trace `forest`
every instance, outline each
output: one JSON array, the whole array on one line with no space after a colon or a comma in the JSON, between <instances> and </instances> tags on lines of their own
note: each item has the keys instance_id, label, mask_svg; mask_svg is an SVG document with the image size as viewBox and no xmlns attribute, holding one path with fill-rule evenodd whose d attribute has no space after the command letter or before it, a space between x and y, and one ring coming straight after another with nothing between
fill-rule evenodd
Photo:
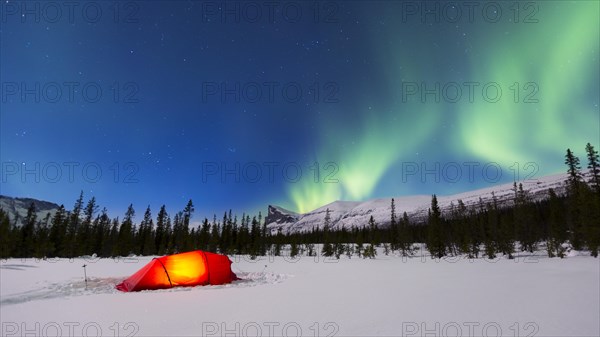
<instances>
[{"instance_id":1,"label":"forest","mask_svg":"<svg viewBox=\"0 0 600 337\"><path fill-rule=\"evenodd\" d=\"M107 208L100 208L93 196L85 203L82 191L70 211L61 205L54 215L37 219L35 205L31 204L23 219L10 219L7 212L0 208L0 258L37 258L90 256L109 257L136 255L164 255L198 249L225 254L248 255L252 258L268 255L311 256L376 258L378 249L385 254L415 255L417 245L423 245L433 258L464 255L470 258L494 258L504 256L510 259L518 252L533 252L543 248L549 257L565 257L568 249L589 251L592 256L597 257L600 243L600 168L598 152L589 142L585 148L588 169L582 169L580 160L570 149L566 150L565 160L566 170L565 190L559 193L550 188L545 199L534 201L520 183L513 183L514 196L512 204L499 206L495 199L467 208L461 199L453 202L449 210L442 213L436 195L432 196L427 218L421 221L411 221L406 213L397 214L395 201L391 198L389 223L377 224L372 217L363 227L332 229L330 211L326 212L321 227L298 233L271 232L261 214L255 215L242 214L240 218L229 209L220 219L216 215L210 220L205 218L199 226L189 225L195 209L191 199L182 210L170 215L163 204L154 218L150 207L145 208L141 221L135 221L136 213L131 203L122 218L109 218Z\"/></svg>"}]
</instances>

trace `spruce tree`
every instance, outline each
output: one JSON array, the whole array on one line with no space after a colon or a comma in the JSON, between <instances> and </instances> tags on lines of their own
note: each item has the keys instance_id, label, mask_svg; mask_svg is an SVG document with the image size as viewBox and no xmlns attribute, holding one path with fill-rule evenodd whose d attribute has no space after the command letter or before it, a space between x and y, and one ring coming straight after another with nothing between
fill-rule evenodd
<instances>
[{"instance_id":1,"label":"spruce tree","mask_svg":"<svg viewBox=\"0 0 600 337\"><path fill-rule=\"evenodd\" d=\"M273 255L276 256L280 256L281 254L281 244L282 230L283 229L279 228L275 239L275 243L273 246Z\"/></svg>"},{"instance_id":2,"label":"spruce tree","mask_svg":"<svg viewBox=\"0 0 600 337\"><path fill-rule=\"evenodd\" d=\"M481 248L480 248L482 241L482 234L484 229L482 217L476 210L473 209L469 211L469 216L466 220L468 228L468 240L467 238L469 248L468 251L468 258L478 258Z\"/></svg>"},{"instance_id":3,"label":"spruce tree","mask_svg":"<svg viewBox=\"0 0 600 337\"><path fill-rule=\"evenodd\" d=\"M375 258L377 254L375 246L371 243L369 243L365 248L362 255L364 259L365 258L375 259L373 258Z\"/></svg>"},{"instance_id":4,"label":"spruce tree","mask_svg":"<svg viewBox=\"0 0 600 337\"><path fill-rule=\"evenodd\" d=\"M592 256L597 257L600 247L600 166L598 153L590 143L587 143L586 147L586 151L588 162L587 168L589 169L590 178L589 181L589 188L585 187L583 192L582 219L584 230L586 244L591 253Z\"/></svg>"},{"instance_id":5,"label":"spruce tree","mask_svg":"<svg viewBox=\"0 0 600 337\"><path fill-rule=\"evenodd\" d=\"M410 225L410 221L408 216L406 212L403 212L403 216L399 223L398 237L397 242L398 240L398 247L400 250L403 257L411 256L414 254L414 250L412 249L413 241L410 236L410 230L409 232Z\"/></svg>"},{"instance_id":6,"label":"spruce tree","mask_svg":"<svg viewBox=\"0 0 600 337\"><path fill-rule=\"evenodd\" d=\"M120 255L119 241L120 227L119 218L117 217L112 220L110 232L110 240L108 245L110 249L111 253L111 257L116 257Z\"/></svg>"},{"instance_id":7,"label":"spruce tree","mask_svg":"<svg viewBox=\"0 0 600 337\"><path fill-rule=\"evenodd\" d=\"M7 213L0 208L0 259L6 259L12 255L12 242L13 242L11 226L9 217Z\"/></svg>"},{"instance_id":8,"label":"spruce tree","mask_svg":"<svg viewBox=\"0 0 600 337\"><path fill-rule=\"evenodd\" d=\"M110 256L111 252L110 242L111 226L111 220L108 215L106 208L103 208L100 215L95 222L94 227L94 232L93 236L95 237L93 245L93 251L98 253L98 255L105 257Z\"/></svg>"},{"instance_id":9,"label":"spruce tree","mask_svg":"<svg viewBox=\"0 0 600 337\"><path fill-rule=\"evenodd\" d=\"M583 192L582 175L580 171L580 163L579 158L574 155L570 149L567 149L567 152L565 156L565 163L567 166L567 172L568 176L566 181L568 200L568 221L570 234L570 242L574 250L581 250L583 247L584 241L582 208L584 203L583 196Z\"/></svg>"},{"instance_id":10,"label":"spruce tree","mask_svg":"<svg viewBox=\"0 0 600 337\"><path fill-rule=\"evenodd\" d=\"M588 161L588 167L590 175L589 184L593 189L596 193L600 194L600 161L598 152L594 148L590 143L587 143L585 148Z\"/></svg>"},{"instance_id":11,"label":"spruce tree","mask_svg":"<svg viewBox=\"0 0 600 337\"><path fill-rule=\"evenodd\" d=\"M258 221L256 217L253 217L252 220L251 224L250 241L250 249L251 247L250 254L251 258L254 259L259 255L261 243L260 238L260 232L261 230Z\"/></svg>"},{"instance_id":12,"label":"spruce tree","mask_svg":"<svg viewBox=\"0 0 600 337\"><path fill-rule=\"evenodd\" d=\"M549 215L548 219L549 225L549 237L547 241L547 248L548 256L551 257L557 256L561 258L565 258L565 251L563 244L567 238L567 233L563 215L563 206L553 188L549 189Z\"/></svg>"},{"instance_id":13,"label":"spruce tree","mask_svg":"<svg viewBox=\"0 0 600 337\"><path fill-rule=\"evenodd\" d=\"M132 204L130 204L126 212L122 223L119 230L118 243L118 247L119 255L123 256L127 256L133 252L134 246L133 248L134 234L134 228L133 219L135 215L135 211Z\"/></svg>"},{"instance_id":14,"label":"spruce tree","mask_svg":"<svg viewBox=\"0 0 600 337\"><path fill-rule=\"evenodd\" d=\"M377 224L375 221L373 216L371 215L368 223L369 239L370 243L375 246L379 244L380 243L379 236L379 232Z\"/></svg>"},{"instance_id":15,"label":"spruce tree","mask_svg":"<svg viewBox=\"0 0 600 337\"><path fill-rule=\"evenodd\" d=\"M83 191L81 191L79 197L76 201L70 215L67 227L66 239L65 252L66 257L75 257L79 249L79 245L77 239L77 235L81 221L80 219L83 208Z\"/></svg>"},{"instance_id":16,"label":"spruce tree","mask_svg":"<svg viewBox=\"0 0 600 337\"><path fill-rule=\"evenodd\" d=\"M95 197L92 197L88 202L85 207L83 211L83 220L80 225L77 231L77 238L76 238L78 246L76 255L86 255L91 254L90 250L92 243L92 222L97 211L98 211L98 206Z\"/></svg>"},{"instance_id":17,"label":"spruce tree","mask_svg":"<svg viewBox=\"0 0 600 337\"><path fill-rule=\"evenodd\" d=\"M392 252L393 252L399 248L398 246L399 232L398 223L396 213L395 201L392 197L390 206L391 210L390 219L391 220L390 225L390 244Z\"/></svg>"},{"instance_id":18,"label":"spruce tree","mask_svg":"<svg viewBox=\"0 0 600 337\"><path fill-rule=\"evenodd\" d=\"M330 229L331 225L331 217L329 207L328 209L327 207L326 212L324 219L324 223L323 228L324 231L328 231Z\"/></svg>"},{"instance_id":19,"label":"spruce tree","mask_svg":"<svg viewBox=\"0 0 600 337\"><path fill-rule=\"evenodd\" d=\"M432 258L443 258L446 254L446 244L444 239L444 235L442 226L442 222L441 211L439 207L436 195L434 194L432 197L431 206L428 213L428 219L427 223L428 229L428 235L427 248L429 251Z\"/></svg>"},{"instance_id":20,"label":"spruce tree","mask_svg":"<svg viewBox=\"0 0 600 337\"><path fill-rule=\"evenodd\" d=\"M192 200L190 199L187 204L183 211L183 215L180 234L179 240L180 244L180 248L182 251L186 251L190 250L189 233L190 229L189 227L191 219L195 210Z\"/></svg>"},{"instance_id":21,"label":"spruce tree","mask_svg":"<svg viewBox=\"0 0 600 337\"><path fill-rule=\"evenodd\" d=\"M173 252L173 234L171 217L168 214L167 217L165 232L165 239L162 240L165 242L165 254L172 254Z\"/></svg>"},{"instance_id":22,"label":"spruce tree","mask_svg":"<svg viewBox=\"0 0 600 337\"><path fill-rule=\"evenodd\" d=\"M144 217L140 226L144 230L140 230L141 234L140 243L141 245L140 250L143 255L152 255L156 251L154 233L154 225L151 213L150 206L148 205L146 210L144 214Z\"/></svg>"},{"instance_id":23,"label":"spruce tree","mask_svg":"<svg viewBox=\"0 0 600 337\"><path fill-rule=\"evenodd\" d=\"M306 244L307 256L311 257L312 256L316 256L314 245L315 244L309 243Z\"/></svg>"},{"instance_id":24,"label":"spruce tree","mask_svg":"<svg viewBox=\"0 0 600 337\"><path fill-rule=\"evenodd\" d=\"M326 257L330 257L334 254L334 250L332 245L330 241L329 232L331 225L331 217L329 207L328 209L327 207L326 212L324 219L323 230L323 245L321 254Z\"/></svg>"},{"instance_id":25,"label":"spruce tree","mask_svg":"<svg viewBox=\"0 0 600 337\"><path fill-rule=\"evenodd\" d=\"M362 255L364 250L363 244L362 242L358 242L356 247L355 250L356 253L359 258L363 256Z\"/></svg>"},{"instance_id":26,"label":"spruce tree","mask_svg":"<svg viewBox=\"0 0 600 337\"><path fill-rule=\"evenodd\" d=\"M528 251L532 254L535 250L537 245L536 235L533 222L532 211L530 206L530 202L528 194L523 188L522 183L519 184L517 189L515 184L515 194L514 217L516 223L516 227L518 231L518 237L521 247L521 251Z\"/></svg>"},{"instance_id":27,"label":"spruce tree","mask_svg":"<svg viewBox=\"0 0 600 337\"><path fill-rule=\"evenodd\" d=\"M334 255L334 249L333 245L329 242L325 242L323 245L321 254L326 257L330 257Z\"/></svg>"},{"instance_id":28,"label":"spruce tree","mask_svg":"<svg viewBox=\"0 0 600 337\"><path fill-rule=\"evenodd\" d=\"M50 214L48 213L43 220L36 223L34 239L34 252L33 256L39 258L43 258L47 257L51 250L51 245L49 239L49 234L50 230L49 226Z\"/></svg>"},{"instance_id":29,"label":"spruce tree","mask_svg":"<svg viewBox=\"0 0 600 337\"><path fill-rule=\"evenodd\" d=\"M207 250L208 248L209 243L210 239L210 226L209 222L207 218L205 218L202 223L199 233L199 239L198 237L199 244L199 248L203 250Z\"/></svg>"},{"instance_id":30,"label":"spruce tree","mask_svg":"<svg viewBox=\"0 0 600 337\"><path fill-rule=\"evenodd\" d=\"M67 230L68 216L67 212L64 207L64 205L60 205L58 209L52 218L51 222L50 235L50 239L53 244L53 248L50 254L51 256L60 257L67 257L67 246L68 244L66 234L67 236Z\"/></svg>"},{"instance_id":31,"label":"spruce tree","mask_svg":"<svg viewBox=\"0 0 600 337\"><path fill-rule=\"evenodd\" d=\"M173 219L173 240L172 247L175 253L179 253L182 252L184 240L183 227L183 218L184 216L182 211L178 211L175 215ZM218 241L215 241L214 247L210 252L216 252L218 243ZM215 218L215 225L216 223L216 216ZM218 237L215 235L215 239Z\"/></svg>"},{"instance_id":32,"label":"spruce tree","mask_svg":"<svg viewBox=\"0 0 600 337\"><path fill-rule=\"evenodd\" d=\"M345 254L350 260L354 252L353 244L351 243L349 243L345 245Z\"/></svg>"},{"instance_id":33,"label":"spruce tree","mask_svg":"<svg viewBox=\"0 0 600 337\"><path fill-rule=\"evenodd\" d=\"M167 214L165 205L163 204L160 209L156 219L156 224L155 245L156 249L155 254L162 255L166 254L167 244L167 240L166 225L168 214Z\"/></svg>"},{"instance_id":34,"label":"spruce tree","mask_svg":"<svg viewBox=\"0 0 600 337\"><path fill-rule=\"evenodd\" d=\"M37 217L35 204L33 202L28 206L27 214L22 223L21 232L20 257L32 257L34 252L35 244L35 228L37 221Z\"/></svg>"},{"instance_id":35,"label":"spruce tree","mask_svg":"<svg viewBox=\"0 0 600 337\"><path fill-rule=\"evenodd\" d=\"M463 201L459 198L458 205L456 211L455 223L456 225L455 232L458 251L462 254L469 254L468 220L467 222L468 211Z\"/></svg>"},{"instance_id":36,"label":"spruce tree","mask_svg":"<svg viewBox=\"0 0 600 337\"><path fill-rule=\"evenodd\" d=\"M565 156L565 163L568 167L567 172L568 175L567 180L567 184L570 189L577 189L582 181L582 176L581 172L580 161L578 157L576 157L570 149L567 149L567 152Z\"/></svg>"},{"instance_id":37,"label":"spruce tree","mask_svg":"<svg viewBox=\"0 0 600 337\"><path fill-rule=\"evenodd\" d=\"M295 258L299 254L299 250L298 245L295 239L293 237L290 241L290 256L291 258Z\"/></svg>"},{"instance_id":38,"label":"spruce tree","mask_svg":"<svg viewBox=\"0 0 600 337\"><path fill-rule=\"evenodd\" d=\"M498 219L495 206L491 203L486 203L486 208L485 212L481 213L481 220L483 224L484 231L484 235L485 255L490 259L495 259L497 251L497 237Z\"/></svg>"}]
</instances>

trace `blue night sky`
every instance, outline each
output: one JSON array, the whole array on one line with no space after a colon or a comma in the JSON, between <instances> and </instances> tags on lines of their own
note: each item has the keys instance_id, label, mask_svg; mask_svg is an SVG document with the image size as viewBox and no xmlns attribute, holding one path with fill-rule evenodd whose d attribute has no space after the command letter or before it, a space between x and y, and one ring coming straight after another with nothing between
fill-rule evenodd
<instances>
[{"instance_id":1,"label":"blue night sky","mask_svg":"<svg viewBox=\"0 0 600 337\"><path fill-rule=\"evenodd\" d=\"M226 210L255 213L273 203L303 213L335 200L357 200L415 194L449 194L513 181L518 166L520 179L564 171L563 155L568 146L585 161L583 148L587 142L600 147L599 86L600 2L592 1L497 2L497 8L478 2L470 18L468 3L431 2L427 10L438 8L438 15L424 11L420 2L357 1L316 3L304 1L275 2L274 8L262 2L228 2L226 14L220 2L198 1L81 2L74 8L60 1L49 7L43 2L1 1L0 80L3 84L0 117L1 194L54 201L70 208L82 189L86 199L92 196L114 216L120 216L131 202L140 216L148 204L155 214L163 203L172 215L193 198L197 216L221 215Z\"/></svg>"}]
</instances>

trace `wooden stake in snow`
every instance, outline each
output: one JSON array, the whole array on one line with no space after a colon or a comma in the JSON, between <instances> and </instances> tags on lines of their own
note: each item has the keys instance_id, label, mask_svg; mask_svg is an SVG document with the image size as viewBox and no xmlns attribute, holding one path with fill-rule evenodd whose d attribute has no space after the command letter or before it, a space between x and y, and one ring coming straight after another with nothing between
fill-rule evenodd
<instances>
[{"instance_id":1,"label":"wooden stake in snow","mask_svg":"<svg viewBox=\"0 0 600 337\"><path fill-rule=\"evenodd\" d=\"M87 289L87 279L86 266L88 265L84 264L82 267L84 268L84 277L86 289Z\"/></svg>"}]
</instances>

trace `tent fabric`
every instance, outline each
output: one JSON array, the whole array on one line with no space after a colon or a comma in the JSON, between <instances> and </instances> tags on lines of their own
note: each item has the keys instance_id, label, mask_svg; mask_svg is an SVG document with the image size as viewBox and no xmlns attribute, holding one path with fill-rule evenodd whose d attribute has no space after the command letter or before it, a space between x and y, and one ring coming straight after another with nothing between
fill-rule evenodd
<instances>
[{"instance_id":1,"label":"tent fabric","mask_svg":"<svg viewBox=\"0 0 600 337\"><path fill-rule=\"evenodd\" d=\"M116 289L126 292L145 290L149 290L164 289L181 286L214 285L218 285L228 283L238 279L235 273L231 271L231 261L227 256L198 250L189 252L155 258L141 269L131 276L116 286Z\"/></svg>"}]
</instances>

